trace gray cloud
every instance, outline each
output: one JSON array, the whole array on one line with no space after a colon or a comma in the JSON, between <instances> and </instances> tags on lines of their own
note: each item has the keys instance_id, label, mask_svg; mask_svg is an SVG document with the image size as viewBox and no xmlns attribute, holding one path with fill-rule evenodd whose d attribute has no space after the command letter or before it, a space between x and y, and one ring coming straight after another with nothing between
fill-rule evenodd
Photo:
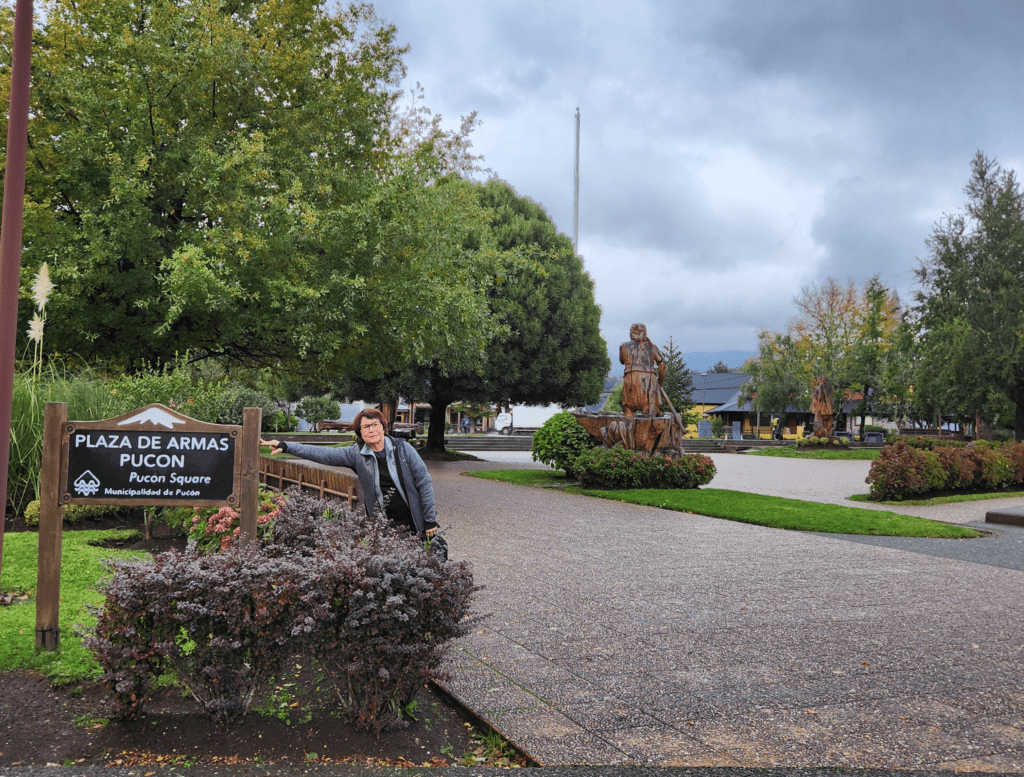
<instances>
[{"instance_id":1,"label":"gray cloud","mask_svg":"<svg viewBox=\"0 0 1024 777\"><path fill-rule=\"evenodd\" d=\"M659 343L672 335L685 351L751 351L760 327L784 328L799 288L829 275L862 283L876 273L908 300L925 239L940 216L962 208L970 158L978 148L1024 174L1023 109L1017 97L1024 79L1024 4L1017 0L856 0L844 3L821 0L684 2L653 0L631 4L494 0L490 3L389 0L376 3L379 14L397 24L399 40L409 42L409 83L422 82L429 105L455 127L459 117L477 109L483 123L473 142L495 173L544 206L565 233L572 231L573 112L582 112L580 246L603 309L603 330L613 352L634 320L644 320Z\"/></svg>"}]
</instances>

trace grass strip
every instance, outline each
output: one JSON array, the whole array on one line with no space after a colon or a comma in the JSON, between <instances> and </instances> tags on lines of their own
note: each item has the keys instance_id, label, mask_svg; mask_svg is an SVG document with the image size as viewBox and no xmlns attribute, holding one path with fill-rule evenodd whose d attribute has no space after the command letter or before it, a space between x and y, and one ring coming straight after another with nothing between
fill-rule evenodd
<instances>
[{"instance_id":1,"label":"grass strip","mask_svg":"<svg viewBox=\"0 0 1024 777\"><path fill-rule=\"evenodd\" d=\"M897 513L813 502L720 489L653 489L607 490L585 489L569 486L568 491L594 497L696 514L773 528L802 531L859 535L917 537L960 539L985 536L981 532L965 527ZM471 474L477 477L537 487L550 487L569 484L562 473L548 470L493 470Z\"/></svg>"},{"instance_id":2,"label":"grass strip","mask_svg":"<svg viewBox=\"0 0 1024 777\"><path fill-rule=\"evenodd\" d=\"M864 502L870 502L876 504L911 506L927 506L996 499L1003 499L1024 496L1024 488L1010 488L994 492L977 492L953 494L945 494L928 498L916 499L893 500L874 502L869 494L852 495L848 498L853 501Z\"/></svg>"},{"instance_id":3,"label":"grass strip","mask_svg":"<svg viewBox=\"0 0 1024 777\"><path fill-rule=\"evenodd\" d=\"M881 449L816 449L798 448L789 446L746 451L745 455L785 458L829 460L878 460Z\"/></svg>"},{"instance_id":4,"label":"grass strip","mask_svg":"<svg viewBox=\"0 0 1024 777\"><path fill-rule=\"evenodd\" d=\"M50 678L56 686L99 677L100 669L91 652L81 644L82 629L95 625L95 619L88 610L88 606L101 604L103 599L96 589L96 583L107 575L101 560L106 558L146 557L146 551L126 551L100 547L106 541L124 541L138 534L133 529L101 531L70 531L63 534L60 599L60 646L57 651L36 651L35 646L35 590L37 582L38 534L34 532L9 533L4 536L2 589L28 598L19 598L9 606L0 608L0 670L33 669Z\"/></svg>"},{"instance_id":5,"label":"grass strip","mask_svg":"<svg viewBox=\"0 0 1024 777\"><path fill-rule=\"evenodd\" d=\"M896 513L812 502L719 489L601 491L590 489L579 489L579 494L662 508L779 529L858 535L942 538L958 539L980 537L982 533L969 528Z\"/></svg>"}]
</instances>

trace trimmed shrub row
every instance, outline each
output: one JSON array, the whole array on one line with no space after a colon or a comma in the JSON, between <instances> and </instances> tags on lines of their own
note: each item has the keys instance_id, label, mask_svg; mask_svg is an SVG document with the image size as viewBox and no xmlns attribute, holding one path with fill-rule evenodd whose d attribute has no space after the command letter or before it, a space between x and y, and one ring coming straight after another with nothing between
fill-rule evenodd
<instances>
[{"instance_id":1,"label":"trimmed shrub row","mask_svg":"<svg viewBox=\"0 0 1024 777\"><path fill-rule=\"evenodd\" d=\"M883 449L878 460L873 462L866 482L870 484L871 498L878 500L900 500L912 495L941 491L996 489L1024 483L1024 445L1017 443L994 445L978 441L967 446L935 445L933 449L913 447L907 440L901 439Z\"/></svg>"},{"instance_id":2,"label":"trimmed shrub row","mask_svg":"<svg viewBox=\"0 0 1024 777\"><path fill-rule=\"evenodd\" d=\"M677 455L661 453L650 456L640 452L627 450L619 446L612 448L596 448L581 455L577 458L573 467L584 487L602 489L656 488L677 489L689 489L707 485L717 472L711 457L700 454Z\"/></svg>"},{"instance_id":3,"label":"trimmed shrub row","mask_svg":"<svg viewBox=\"0 0 1024 777\"><path fill-rule=\"evenodd\" d=\"M323 663L345 716L363 730L379 733L432 677L439 677L439 663L449 641L468 633L470 603L476 588L467 562L444 562L414 537L396 532L385 520L371 519L339 502L323 501L291 491L268 542L230 545L221 553L203 553L193 542L185 553L164 553L151 560L114 561L94 635L87 642L103 668L115 717L134 718L143 708L157 676L171 669L215 721L228 722L249 711L289 657L305 653Z\"/></svg>"},{"instance_id":4,"label":"trimmed shrub row","mask_svg":"<svg viewBox=\"0 0 1024 777\"><path fill-rule=\"evenodd\" d=\"M132 507L109 505L65 505L63 515L66 523L75 524L80 523L84 520L94 520L111 516L117 517L126 516L131 513ZM27 526L37 526L39 522L40 504L39 500L34 500L25 507L24 519Z\"/></svg>"},{"instance_id":5,"label":"trimmed shrub row","mask_svg":"<svg viewBox=\"0 0 1024 777\"><path fill-rule=\"evenodd\" d=\"M924 436L897 436L892 439L893 442L901 440L907 443L910 447L922 450L933 450L937 448L963 448L967 447L967 443L963 441L932 437Z\"/></svg>"},{"instance_id":6,"label":"trimmed shrub row","mask_svg":"<svg viewBox=\"0 0 1024 777\"><path fill-rule=\"evenodd\" d=\"M849 447L850 443L849 439L844 437L831 439L812 436L803 438L797 440L797 447L834 448Z\"/></svg>"}]
</instances>

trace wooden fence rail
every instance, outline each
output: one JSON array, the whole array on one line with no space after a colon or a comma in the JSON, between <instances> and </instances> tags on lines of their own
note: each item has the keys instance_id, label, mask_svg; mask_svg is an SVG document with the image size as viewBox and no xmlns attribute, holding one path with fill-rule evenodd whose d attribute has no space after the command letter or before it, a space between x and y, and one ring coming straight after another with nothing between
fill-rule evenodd
<instances>
[{"instance_id":1,"label":"wooden fence rail","mask_svg":"<svg viewBox=\"0 0 1024 777\"><path fill-rule=\"evenodd\" d=\"M282 491L292 485L296 485L305 492L317 495L321 498L334 497L346 500L349 507L354 509L361 498L358 481L356 474L321 467L313 463L297 461L293 459L283 460L260 456L259 482Z\"/></svg>"}]
</instances>

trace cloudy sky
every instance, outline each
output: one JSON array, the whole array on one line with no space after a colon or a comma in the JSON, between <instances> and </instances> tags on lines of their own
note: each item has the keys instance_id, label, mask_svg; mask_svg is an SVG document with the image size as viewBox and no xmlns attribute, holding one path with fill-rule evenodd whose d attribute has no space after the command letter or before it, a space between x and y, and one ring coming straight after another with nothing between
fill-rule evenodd
<instances>
[{"instance_id":1,"label":"cloudy sky","mask_svg":"<svg viewBox=\"0 0 1024 777\"><path fill-rule=\"evenodd\" d=\"M604 335L615 355L632 321L643 321L657 344L674 337L692 368L705 368L720 358L738 367L762 328L782 330L794 313L793 298L801 288L831 276L861 284L875 274L909 301L919 257L926 256L925 240L938 218L963 209L970 160L978 149L1024 175L1024 0L710 0L637 0L623 4L603 0L378 0L373 4L408 46L408 85L423 84L427 104L454 129L462 116L476 110L482 122L473 143L493 173L545 207L561 231L572 235L575 110L581 113L579 251L595 283Z\"/></svg>"}]
</instances>

